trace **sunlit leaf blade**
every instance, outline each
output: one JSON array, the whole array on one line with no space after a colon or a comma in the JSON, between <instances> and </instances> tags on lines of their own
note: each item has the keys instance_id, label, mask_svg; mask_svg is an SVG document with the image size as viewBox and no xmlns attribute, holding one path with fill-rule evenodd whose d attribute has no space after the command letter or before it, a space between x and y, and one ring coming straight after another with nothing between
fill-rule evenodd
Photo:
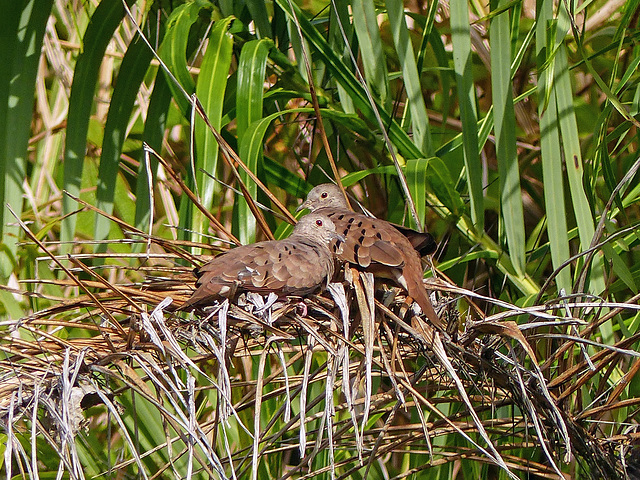
<instances>
[{"instance_id":1,"label":"sunlit leaf blade","mask_svg":"<svg viewBox=\"0 0 640 480\"><path fill-rule=\"evenodd\" d=\"M268 184L273 185L277 185L277 187L282 189L292 196L299 197L304 197L312 187L310 184L280 164L268 157L264 157L264 168L265 178Z\"/></svg>"},{"instance_id":2,"label":"sunlit leaf blade","mask_svg":"<svg viewBox=\"0 0 640 480\"><path fill-rule=\"evenodd\" d=\"M620 280L625 283L626 287L635 292L637 292L638 288L632 273L619 254L614 249L612 246L607 244L603 246L603 253L607 260L611 261L613 270Z\"/></svg>"},{"instance_id":3,"label":"sunlit leaf blade","mask_svg":"<svg viewBox=\"0 0 640 480\"><path fill-rule=\"evenodd\" d=\"M406 176L408 185L415 203L418 216L421 223L424 223L424 221L426 210L426 200L427 182L426 184L427 170L430 159L412 159L407 161L406 170ZM412 223L411 227L416 229L416 225Z\"/></svg>"}]
</instances>

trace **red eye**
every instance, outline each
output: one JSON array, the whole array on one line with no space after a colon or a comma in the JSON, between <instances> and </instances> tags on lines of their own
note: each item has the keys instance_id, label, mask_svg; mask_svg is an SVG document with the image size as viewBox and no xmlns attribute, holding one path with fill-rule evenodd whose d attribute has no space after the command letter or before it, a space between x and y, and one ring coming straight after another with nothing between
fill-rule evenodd
<instances>
[{"instance_id":1,"label":"red eye","mask_svg":"<svg viewBox=\"0 0 640 480\"><path fill-rule=\"evenodd\" d=\"M321 198L327 198L328 194L327 192L323 192L321 195Z\"/></svg>"},{"instance_id":2,"label":"red eye","mask_svg":"<svg viewBox=\"0 0 640 480\"><path fill-rule=\"evenodd\" d=\"M317 221L315 222L317 226L322 226L323 224L322 220L318 219L319 220L315 220Z\"/></svg>"}]
</instances>

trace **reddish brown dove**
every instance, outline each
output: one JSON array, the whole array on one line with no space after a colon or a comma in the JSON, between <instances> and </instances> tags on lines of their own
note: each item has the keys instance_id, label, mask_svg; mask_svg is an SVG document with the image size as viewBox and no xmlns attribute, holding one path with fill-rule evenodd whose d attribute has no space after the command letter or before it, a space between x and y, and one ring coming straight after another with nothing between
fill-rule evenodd
<instances>
[{"instance_id":1,"label":"reddish brown dove","mask_svg":"<svg viewBox=\"0 0 640 480\"><path fill-rule=\"evenodd\" d=\"M215 299L232 298L244 291L263 293L274 292L280 296L293 295L306 295L319 289L332 278L335 266L332 250L343 241L342 236L338 235L334 223L322 214L310 214L301 218L287 239L276 241L264 241L236 248L218 256L198 269L197 288L189 300L179 308L183 311L212 304Z\"/></svg>"},{"instance_id":2,"label":"reddish brown dove","mask_svg":"<svg viewBox=\"0 0 640 480\"><path fill-rule=\"evenodd\" d=\"M306 200L299 206L298 211L307 208L312 212L328 216L335 225L338 233L344 235L346 241L338 257L342 260L358 266L379 276L390 278L398 283L416 301L432 324L442 330L443 325L432 306L423 283L423 271L419 254L408 238L388 222L351 211L340 189L334 184L323 184L313 188L309 193ZM433 248L427 248L432 252Z\"/></svg>"}]
</instances>

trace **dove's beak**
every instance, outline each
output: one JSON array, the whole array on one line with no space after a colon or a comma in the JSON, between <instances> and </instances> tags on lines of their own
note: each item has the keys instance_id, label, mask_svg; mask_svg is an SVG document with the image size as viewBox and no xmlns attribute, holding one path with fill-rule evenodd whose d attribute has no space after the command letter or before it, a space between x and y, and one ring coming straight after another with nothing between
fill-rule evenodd
<instances>
[{"instance_id":1,"label":"dove's beak","mask_svg":"<svg viewBox=\"0 0 640 480\"><path fill-rule=\"evenodd\" d=\"M308 201L306 200L296 208L295 212L297 213L304 209L308 207Z\"/></svg>"}]
</instances>

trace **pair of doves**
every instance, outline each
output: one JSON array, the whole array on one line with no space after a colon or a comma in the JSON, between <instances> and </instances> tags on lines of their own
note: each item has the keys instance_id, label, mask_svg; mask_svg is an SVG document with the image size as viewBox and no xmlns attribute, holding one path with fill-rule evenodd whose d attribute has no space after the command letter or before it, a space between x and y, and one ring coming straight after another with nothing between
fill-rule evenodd
<instances>
[{"instance_id":1,"label":"pair of doves","mask_svg":"<svg viewBox=\"0 0 640 480\"><path fill-rule=\"evenodd\" d=\"M274 292L280 295L306 295L320 288L332 279L335 266L334 257L371 272L375 275L392 279L403 288L418 304L433 325L442 328L442 323L434 310L422 281L421 254L433 253L436 245L431 236L400 227L385 221L351 211L339 188L332 184L323 184L313 188L297 211L307 208L311 213L301 218L288 239L276 241L265 241L239 247L216 257L198 270L197 288L191 297L180 309L189 310L209 304L216 299L233 297L242 290L263 293Z\"/></svg>"}]
</instances>

